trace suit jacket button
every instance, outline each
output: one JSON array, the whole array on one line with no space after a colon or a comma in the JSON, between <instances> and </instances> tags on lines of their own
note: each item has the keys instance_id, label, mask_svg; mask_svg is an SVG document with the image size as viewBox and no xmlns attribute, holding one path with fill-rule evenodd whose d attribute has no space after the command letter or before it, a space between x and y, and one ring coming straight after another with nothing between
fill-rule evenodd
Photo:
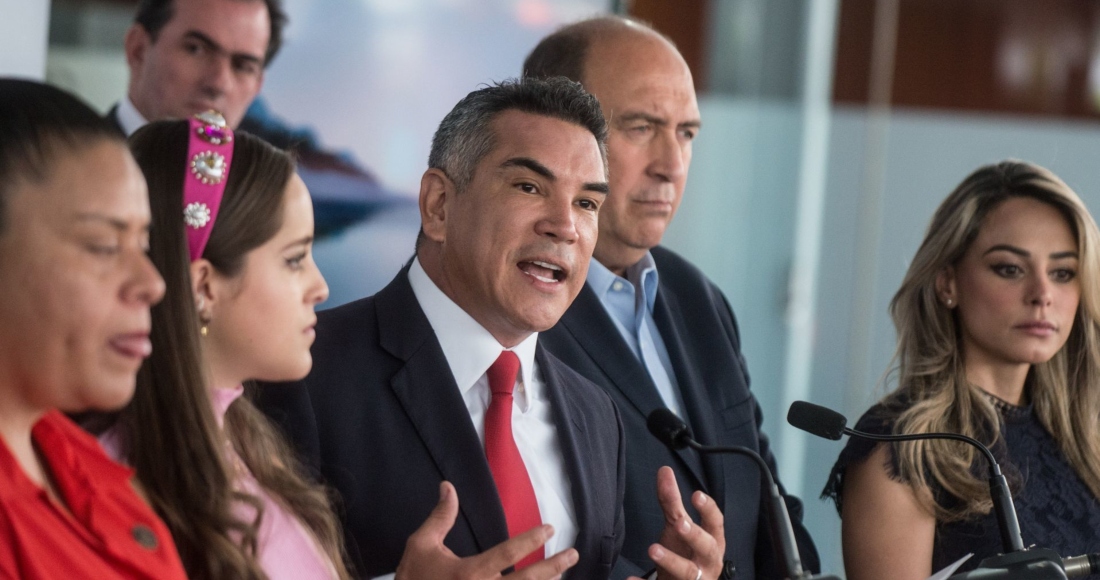
<instances>
[{"instance_id":1,"label":"suit jacket button","mask_svg":"<svg viewBox=\"0 0 1100 580\"><path fill-rule=\"evenodd\" d=\"M134 539L139 545L148 550L155 550L159 544L156 536L152 529L142 524L138 524L133 527L131 532Z\"/></svg>"},{"instance_id":2,"label":"suit jacket button","mask_svg":"<svg viewBox=\"0 0 1100 580\"><path fill-rule=\"evenodd\" d=\"M724 580L731 580L735 577L736 573L736 568L731 560L725 560L724 562L723 571L720 578Z\"/></svg>"}]
</instances>

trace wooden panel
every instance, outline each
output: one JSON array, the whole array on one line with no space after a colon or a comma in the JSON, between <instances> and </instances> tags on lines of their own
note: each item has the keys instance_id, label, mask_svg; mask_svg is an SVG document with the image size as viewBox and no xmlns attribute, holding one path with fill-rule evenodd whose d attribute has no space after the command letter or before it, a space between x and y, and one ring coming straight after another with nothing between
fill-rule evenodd
<instances>
[{"instance_id":1,"label":"wooden panel","mask_svg":"<svg viewBox=\"0 0 1100 580\"><path fill-rule=\"evenodd\" d=\"M649 23L657 30L669 37L676 45L691 69L696 91L701 92L707 87L708 65L706 55L708 28L706 24L709 12L710 0L634 0L630 3L628 11L629 15Z\"/></svg>"},{"instance_id":2,"label":"wooden panel","mask_svg":"<svg viewBox=\"0 0 1100 580\"><path fill-rule=\"evenodd\" d=\"M1089 70L1096 58L1100 33L1100 3L1093 0L900 0L892 100L892 104L902 106L1045 115L1049 116L1100 118L1089 80ZM834 98L837 102L866 103L876 0L842 0L838 36Z\"/></svg>"}]
</instances>

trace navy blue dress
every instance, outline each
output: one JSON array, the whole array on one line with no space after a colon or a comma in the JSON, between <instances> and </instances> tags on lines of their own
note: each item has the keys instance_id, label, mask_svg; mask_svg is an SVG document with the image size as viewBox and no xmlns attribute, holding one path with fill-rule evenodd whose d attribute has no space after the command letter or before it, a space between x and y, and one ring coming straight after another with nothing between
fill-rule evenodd
<instances>
[{"instance_id":1,"label":"navy blue dress","mask_svg":"<svg viewBox=\"0 0 1100 580\"><path fill-rule=\"evenodd\" d=\"M1052 548L1064 557L1100 552L1100 503L1069 463L1054 439L1041 424L1030 406L1020 407L997 399L993 401L1001 416L1003 442L993 447L993 451L1010 482L1025 546ZM974 554L958 571L975 569L982 559L1001 553L1003 549L995 516L990 514L959 522L937 523L934 544L932 570L937 571L970 553ZM876 446L875 442L851 438L835 464L822 497L833 498L839 510L846 467L866 460ZM871 408L857 423L857 430L886 434L891 433L898 411L879 404ZM959 500L934 487L932 491L940 504L948 507ZM900 480L895 457L891 449L888 470L892 478ZM978 458L974 469L984 477L987 468L984 459ZM1089 579L1100 580L1100 575L1090 575Z\"/></svg>"}]
</instances>

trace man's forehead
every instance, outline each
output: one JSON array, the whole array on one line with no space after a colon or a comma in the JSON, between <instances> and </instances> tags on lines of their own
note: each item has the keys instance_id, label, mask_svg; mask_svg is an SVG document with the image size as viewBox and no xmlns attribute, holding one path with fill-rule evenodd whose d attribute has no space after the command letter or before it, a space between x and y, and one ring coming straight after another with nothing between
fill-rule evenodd
<instances>
[{"instance_id":1,"label":"man's forehead","mask_svg":"<svg viewBox=\"0 0 1100 580\"><path fill-rule=\"evenodd\" d=\"M492 124L494 146L481 163L494 171L511 170L519 171L530 170L530 166L508 162L518 158L532 159L556 174L567 173L579 174L587 169L587 161L594 159L600 176L604 172L598 144L594 135L583 126L559 118L516 110L509 110L497 115Z\"/></svg>"},{"instance_id":2,"label":"man's forehead","mask_svg":"<svg viewBox=\"0 0 1100 580\"><path fill-rule=\"evenodd\" d=\"M175 0L171 18L166 25L175 27L183 34L198 35L216 43L222 48L235 51L257 52L261 57L266 50L270 37L270 15L264 0Z\"/></svg>"}]
</instances>

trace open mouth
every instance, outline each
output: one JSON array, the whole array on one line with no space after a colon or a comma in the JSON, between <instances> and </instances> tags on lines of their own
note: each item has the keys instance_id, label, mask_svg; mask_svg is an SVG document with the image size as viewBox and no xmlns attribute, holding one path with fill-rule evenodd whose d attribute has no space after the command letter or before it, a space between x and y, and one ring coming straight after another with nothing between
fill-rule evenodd
<instances>
[{"instance_id":1,"label":"open mouth","mask_svg":"<svg viewBox=\"0 0 1100 580\"><path fill-rule=\"evenodd\" d=\"M519 262L517 265L521 271L528 275L533 277L541 282L549 284L563 282L566 278L566 273L563 268L551 263L539 260Z\"/></svg>"}]
</instances>

